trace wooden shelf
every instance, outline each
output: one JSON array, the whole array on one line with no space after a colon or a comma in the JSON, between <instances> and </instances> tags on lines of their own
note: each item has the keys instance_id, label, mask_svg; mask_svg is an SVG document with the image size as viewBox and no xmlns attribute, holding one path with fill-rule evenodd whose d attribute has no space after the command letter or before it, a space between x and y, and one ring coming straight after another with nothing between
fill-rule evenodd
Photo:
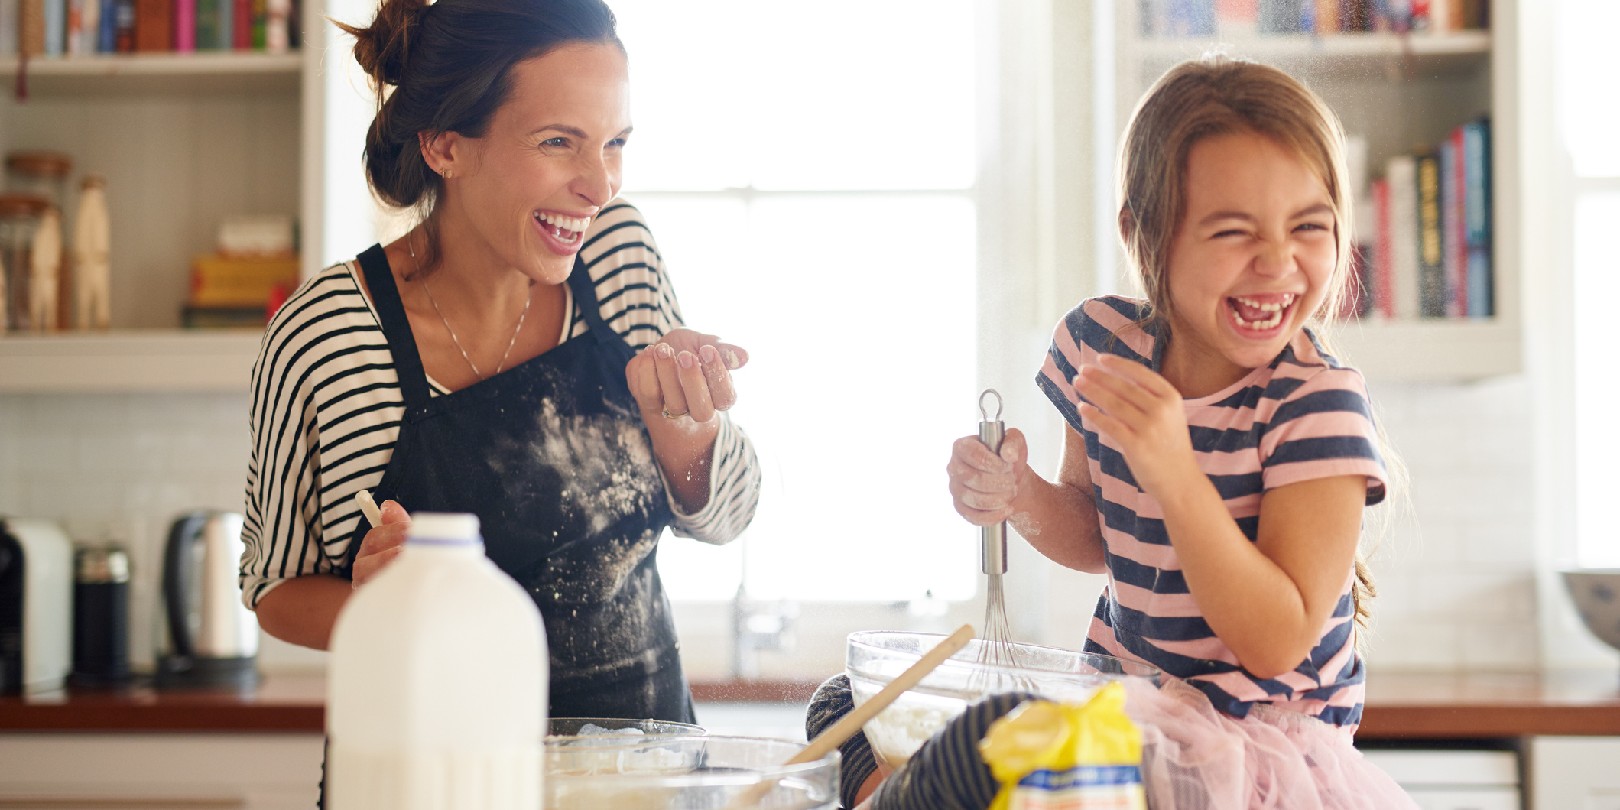
<instances>
[{"instance_id":1,"label":"wooden shelf","mask_svg":"<svg viewBox=\"0 0 1620 810\"><path fill-rule=\"evenodd\" d=\"M1489 61L1491 50L1491 37L1489 31L1461 31L1435 35L1424 34L1352 33L1318 36L1299 34L1258 35L1230 38L1211 37L1142 39L1133 43L1136 57L1144 64L1163 69L1175 62L1216 51L1261 61L1289 70L1318 69L1330 64L1355 72L1386 72L1392 68L1402 73L1443 74L1476 69Z\"/></svg>"},{"instance_id":2,"label":"wooden shelf","mask_svg":"<svg viewBox=\"0 0 1620 810\"><path fill-rule=\"evenodd\" d=\"M258 52L219 52L112 54L28 59L25 71L29 96L69 96L156 92L177 94L263 92L297 92L304 56L297 51L274 54ZM18 57L0 58L0 78L5 81L7 93L16 94L17 75L23 68Z\"/></svg>"},{"instance_id":3,"label":"wooden shelf","mask_svg":"<svg viewBox=\"0 0 1620 810\"><path fill-rule=\"evenodd\" d=\"M0 393L247 392L252 368L262 334L252 330L125 330L102 333L49 336L6 335L0 338Z\"/></svg>"},{"instance_id":4,"label":"wooden shelf","mask_svg":"<svg viewBox=\"0 0 1620 810\"><path fill-rule=\"evenodd\" d=\"M1496 320L1457 320L1337 323L1329 334L1330 342L1348 364L1360 370L1368 379L1410 382L1468 382L1517 373L1522 369L1523 352L1519 329Z\"/></svg>"}]
</instances>

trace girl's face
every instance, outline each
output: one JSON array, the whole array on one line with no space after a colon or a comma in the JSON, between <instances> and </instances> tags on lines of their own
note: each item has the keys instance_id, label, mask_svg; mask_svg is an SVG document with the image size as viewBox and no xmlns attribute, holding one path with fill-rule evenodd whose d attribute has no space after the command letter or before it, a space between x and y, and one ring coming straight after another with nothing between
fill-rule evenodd
<instances>
[{"instance_id":1,"label":"girl's face","mask_svg":"<svg viewBox=\"0 0 1620 810\"><path fill-rule=\"evenodd\" d=\"M1188 156L1185 213L1172 242L1168 264L1168 287L1172 307L1171 338L1164 361L1164 375L1187 397L1211 394L1239 380L1252 369L1269 364L1296 335L1327 294L1337 258L1336 215L1326 184L1316 171L1280 144L1257 133L1236 133L1207 138L1195 144Z\"/></svg>"},{"instance_id":2,"label":"girl's face","mask_svg":"<svg viewBox=\"0 0 1620 810\"><path fill-rule=\"evenodd\" d=\"M511 97L495 112L485 135L479 139L448 133L451 162L440 167L453 170L444 199L464 228L480 237L470 241L487 267L513 267L540 283L557 284L567 279L590 221L622 186L622 151L630 131L627 61L618 47L604 43L569 43L513 66Z\"/></svg>"}]
</instances>

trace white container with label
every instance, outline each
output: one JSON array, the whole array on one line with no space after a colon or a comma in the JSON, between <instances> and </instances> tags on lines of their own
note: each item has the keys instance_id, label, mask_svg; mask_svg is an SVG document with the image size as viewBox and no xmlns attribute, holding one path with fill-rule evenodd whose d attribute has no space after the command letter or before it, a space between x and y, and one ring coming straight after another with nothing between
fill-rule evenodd
<instances>
[{"instance_id":1,"label":"white container with label","mask_svg":"<svg viewBox=\"0 0 1620 810\"><path fill-rule=\"evenodd\" d=\"M331 810L535 810L541 789L540 755L546 724L548 671L544 629L536 606L523 589L486 558L475 515L416 514L403 553L349 599L335 624L328 672L326 806Z\"/></svg>"}]
</instances>

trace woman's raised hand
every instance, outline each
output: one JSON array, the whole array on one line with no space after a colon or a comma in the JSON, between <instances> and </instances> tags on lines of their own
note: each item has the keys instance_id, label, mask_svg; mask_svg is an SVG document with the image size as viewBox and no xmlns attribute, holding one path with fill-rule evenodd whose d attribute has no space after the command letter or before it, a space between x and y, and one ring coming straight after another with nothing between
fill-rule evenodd
<instances>
[{"instance_id":1,"label":"woman's raised hand","mask_svg":"<svg viewBox=\"0 0 1620 810\"><path fill-rule=\"evenodd\" d=\"M683 328L666 333L660 341L641 350L626 366L626 377L631 392L641 410L644 420L690 418L699 424L713 420L717 412L730 409L737 399L730 372L742 368L748 361L747 352L738 346L721 342L714 336Z\"/></svg>"},{"instance_id":2,"label":"woman's raised hand","mask_svg":"<svg viewBox=\"0 0 1620 810\"><path fill-rule=\"evenodd\" d=\"M991 450L976 435L961 437L953 443L951 458L947 466L949 489L955 510L973 525L987 526L1009 519L1013 512L1013 501L1019 493L1019 484L1029 472L1027 439L1017 428L1008 428L1003 438L999 455Z\"/></svg>"},{"instance_id":3,"label":"woman's raised hand","mask_svg":"<svg viewBox=\"0 0 1620 810\"><path fill-rule=\"evenodd\" d=\"M353 564L352 577L353 587L357 588L374 577L400 554L411 523L411 516L397 501L387 500L380 507L381 523L367 532Z\"/></svg>"}]
</instances>

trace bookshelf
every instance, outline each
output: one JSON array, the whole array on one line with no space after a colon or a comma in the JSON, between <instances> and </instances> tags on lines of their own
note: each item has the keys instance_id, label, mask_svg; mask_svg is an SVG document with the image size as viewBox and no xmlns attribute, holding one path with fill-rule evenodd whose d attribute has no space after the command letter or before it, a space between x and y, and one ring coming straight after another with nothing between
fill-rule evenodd
<instances>
[{"instance_id":1,"label":"bookshelf","mask_svg":"<svg viewBox=\"0 0 1620 810\"><path fill-rule=\"evenodd\" d=\"M180 329L191 257L212 250L221 215L294 214L298 222L303 275L353 254L373 240L372 204L357 158L374 103L348 52L351 45L324 17L364 21L375 8L355 0L304 4L307 30L300 49L285 53L221 52L105 54L31 58L26 65L27 99L16 97L19 67L16 57L0 57L0 150L49 149L71 155L75 169L65 208L72 212L80 176L92 172L106 176L112 235L112 329L104 333L64 332L45 335L0 334L0 393L247 391L258 331Z\"/></svg>"},{"instance_id":2,"label":"bookshelf","mask_svg":"<svg viewBox=\"0 0 1620 810\"><path fill-rule=\"evenodd\" d=\"M1515 30L1518 3L1496 0L1490 4L1490 30L1308 34L1232 34L1204 37L1143 36L1139 3L1115 3L1099 23L1115 30L1116 49L1110 70L1098 70L1100 91L1113 94L1114 139L1100 146L1111 154L1135 103L1156 78L1178 61L1217 51L1275 65L1304 80L1336 110L1349 133L1365 140L1368 179L1381 175L1388 157L1440 142L1454 127L1487 112L1491 117L1493 266L1496 309L1489 318L1425 318L1353 321L1336 324L1333 334L1335 348L1371 379L1416 382L1468 382L1519 373L1524 365L1520 321L1520 280L1516 166L1516 55L1512 37L1496 33ZM1127 267L1122 254L1115 248L1103 267ZM1099 234L1099 244L1116 245L1112 231ZM1115 289L1128 287L1116 277Z\"/></svg>"}]
</instances>

